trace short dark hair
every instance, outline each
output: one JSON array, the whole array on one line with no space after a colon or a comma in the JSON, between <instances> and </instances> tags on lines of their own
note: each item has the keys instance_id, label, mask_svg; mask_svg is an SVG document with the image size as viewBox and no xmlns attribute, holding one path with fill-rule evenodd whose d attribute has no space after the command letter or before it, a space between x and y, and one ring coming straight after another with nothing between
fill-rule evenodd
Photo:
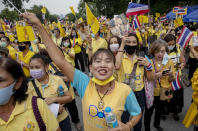
<instances>
[{"instance_id":1,"label":"short dark hair","mask_svg":"<svg viewBox=\"0 0 198 131\"><path fill-rule=\"evenodd\" d=\"M103 53L109 56L113 61L114 65L115 65L115 60L116 62L115 57L111 51L107 49L103 48L99 48L92 56L90 61L90 65L94 64L93 63L93 60L94 62L96 58L99 54Z\"/></svg>"},{"instance_id":2,"label":"short dark hair","mask_svg":"<svg viewBox=\"0 0 198 131\"><path fill-rule=\"evenodd\" d=\"M54 32L55 30L60 33L60 30L57 28L56 29L55 27Z\"/></svg>"},{"instance_id":3,"label":"short dark hair","mask_svg":"<svg viewBox=\"0 0 198 131\"><path fill-rule=\"evenodd\" d=\"M2 36L4 37L0 37L2 38L0 39L5 38L7 42L10 42L9 38L5 36Z\"/></svg>"},{"instance_id":4,"label":"short dark hair","mask_svg":"<svg viewBox=\"0 0 198 131\"><path fill-rule=\"evenodd\" d=\"M40 53L35 54L30 60L30 62L34 59L40 59L43 63L45 65L49 65L50 61L51 63L52 61L49 55L45 49L42 49L38 52Z\"/></svg>"},{"instance_id":5,"label":"short dark hair","mask_svg":"<svg viewBox=\"0 0 198 131\"><path fill-rule=\"evenodd\" d=\"M24 41L26 42L21 42L24 43L26 46L27 44L30 48L31 45L31 42L29 41Z\"/></svg>"},{"instance_id":6,"label":"short dark hair","mask_svg":"<svg viewBox=\"0 0 198 131\"><path fill-rule=\"evenodd\" d=\"M3 31L0 31L0 34L6 35L5 34Z\"/></svg>"},{"instance_id":7,"label":"short dark hair","mask_svg":"<svg viewBox=\"0 0 198 131\"><path fill-rule=\"evenodd\" d=\"M174 40L176 43L176 37L172 34L168 34L164 37L164 41L168 42L167 43Z\"/></svg>"},{"instance_id":8,"label":"short dark hair","mask_svg":"<svg viewBox=\"0 0 198 131\"><path fill-rule=\"evenodd\" d=\"M22 83L19 89L16 89L13 95L15 103L16 101L20 103L26 100L28 96L26 93L28 88L28 82L26 76L24 74L23 69L22 69L20 64L19 64L15 61L8 57L0 57L0 67L7 71L12 77L16 80L20 79L22 76L23 80Z\"/></svg>"},{"instance_id":9,"label":"short dark hair","mask_svg":"<svg viewBox=\"0 0 198 131\"><path fill-rule=\"evenodd\" d=\"M77 32L76 33L76 38L78 38L78 34L76 29L74 28L71 29L70 38L73 39L72 32L73 31Z\"/></svg>"},{"instance_id":10,"label":"short dark hair","mask_svg":"<svg viewBox=\"0 0 198 131\"><path fill-rule=\"evenodd\" d=\"M62 40L60 47L61 47L65 46L63 44L63 42L69 39L69 45L70 43L69 48L71 48L71 42L69 38L70 37L63 37Z\"/></svg>"}]
</instances>

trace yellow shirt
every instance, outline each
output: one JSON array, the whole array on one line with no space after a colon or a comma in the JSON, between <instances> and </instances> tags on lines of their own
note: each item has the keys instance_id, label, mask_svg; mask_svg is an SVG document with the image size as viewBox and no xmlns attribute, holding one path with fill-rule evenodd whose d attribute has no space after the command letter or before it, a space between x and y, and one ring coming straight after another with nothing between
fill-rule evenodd
<instances>
[{"instance_id":1,"label":"yellow shirt","mask_svg":"<svg viewBox=\"0 0 198 131\"><path fill-rule=\"evenodd\" d=\"M74 66L75 66L75 63L73 58L68 55L68 53L70 53L75 56L75 53L74 48L67 48L64 52L65 58L66 60Z\"/></svg>"},{"instance_id":2,"label":"yellow shirt","mask_svg":"<svg viewBox=\"0 0 198 131\"><path fill-rule=\"evenodd\" d=\"M8 45L7 48L9 51L9 56L14 60L16 60L16 51L12 46Z\"/></svg>"},{"instance_id":3,"label":"yellow shirt","mask_svg":"<svg viewBox=\"0 0 198 131\"><path fill-rule=\"evenodd\" d=\"M138 56L135 57L133 62L130 60L126 54L125 53L122 60L122 64L120 70L118 72L118 81L120 82L124 82L126 78L127 79L128 79L128 75L130 75L132 73L134 65L137 61L136 57ZM141 91L144 87L144 66L139 66L139 64L137 64L136 72L135 81L135 86L136 86L134 90L135 91Z\"/></svg>"},{"instance_id":4,"label":"yellow shirt","mask_svg":"<svg viewBox=\"0 0 198 131\"><path fill-rule=\"evenodd\" d=\"M32 129L31 131L39 131L40 130L36 120L35 116L33 112L32 105L32 96L30 95L24 102L20 103L17 102L14 109L11 114L9 119L6 123L4 120L0 118L0 131L29 131L31 130L23 130L28 128L26 127L31 125ZM48 108L47 104L42 100L41 99L37 99L37 102L40 113L44 122L46 126L46 130L49 131L55 131L58 129L59 125L55 117L52 113Z\"/></svg>"},{"instance_id":5,"label":"yellow shirt","mask_svg":"<svg viewBox=\"0 0 198 131\"><path fill-rule=\"evenodd\" d=\"M54 36L52 36L52 39L57 46L60 46L62 41L62 37L58 38L58 39Z\"/></svg>"},{"instance_id":6,"label":"yellow shirt","mask_svg":"<svg viewBox=\"0 0 198 131\"><path fill-rule=\"evenodd\" d=\"M103 48L107 49L108 48L108 44L105 39L104 39L100 37L98 40L94 39L92 39L92 53L94 54L99 48Z\"/></svg>"},{"instance_id":7,"label":"yellow shirt","mask_svg":"<svg viewBox=\"0 0 198 131\"><path fill-rule=\"evenodd\" d=\"M43 49L47 49L46 48L44 44L35 44L33 43L31 44L33 52L38 53L39 51L38 46Z\"/></svg>"},{"instance_id":8,"label":"yellow shirt","mask_svg":"<svg viewBox=\"0 0 198 131\"><path fill-rule=\"evenodd\" d=\"M49 74L49 80L46 88L44 88L43 90L42 85L38 80L35 80L35 82L40 91L42 95L42 97L46 98L51 97L57 97L58 95L58 86L61 85L62 85L63 89L64 87L64 92L68 91L68 89L65 84L63 80L58 76L53 75ZM32 83L33 82L29 82L28 91L28 93L34 96L37 96L37 94ZM68 114L65 109L58 117L57 120L60 122L65 119L68 115Z\"/></svg>"},{"instance_id":9,"label":"yellow shirt","mask_svg":"<svg viewBox=\"0 0 198 131\"><path fill-rule=\"evenodd\" d=\"M190 46L193 46L194 45L193 38L192 38L189 43ZM198 55L198 47L196 47L198 46L194 47L195 54ZM191 51L190 52L190 56L189 54L190 58L195 58ZM197 37L198 37L198 36L197 35Z\"/></svg>"},{"instance_id":10,"label":"yellow shirt","mask_svg":"<svg viewBox=\"0 0 198 131\"><path fill-rule=\"evenodd\" d=\"M17 55L18 58L16 59L18 59L26 64L28 64L29 66L30 60L32 57L33 55L34 57L34 52L33 52L29 50L25 57L23 56L23 52L18 52ZM25 75L27 76L25 77L30 77L30 73L29 68L28 68L24 66L23 65L23 70Z\"/></svg>"},{"instance_id":11,"label":"yellow shirt","mask_svg":"<svg viewBox=\"0 0 198 131\"><path fill-rule=\"evenodd\" d=\"M158 66L156 62L156 66L154 66L153 62L152 61L152 66L155 72L156 72L154 67L157 67L156 68L159 72L163 72L165 70L169 69L170 66L172 73L173 71L173 76L175 76L175 72L176 74L173 61L170 59L169 59L167 64L162 67L161 71L160 69L161 67ZM160 78L161 87L164 88L171 88L171 84L168 79L169 79L169 76L164 76ZM159 96L160 94L160 86L158 80L155 81L157 81L156 88L154 90L154 96Z\"/></svg>"},{"instance_id":12,"label":"yellow shirt","mask_svg":"<svg viewBox=\"0 0 198 131\"><path fill-rule=\"evenodd\" d=\"M81 38L75 38L75 44L74 48L75 54L77 54L81 52L81 48L82 42ZM70 41L73 47L74 44L72 39L70 39Z\"/></svg>"}]
</instances>

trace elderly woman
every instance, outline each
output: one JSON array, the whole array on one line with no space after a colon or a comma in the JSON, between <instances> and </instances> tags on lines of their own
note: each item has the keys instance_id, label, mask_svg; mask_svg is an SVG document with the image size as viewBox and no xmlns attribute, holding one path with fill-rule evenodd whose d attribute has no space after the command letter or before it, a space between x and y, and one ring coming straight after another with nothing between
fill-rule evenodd
<instances>
[{"instance_id":1,"label":"elderly woman","mask_svg":"<svg viewBox=\"0 0 198 131\"><path fill-rule=\"evenodd\" d=\"M1 57L0 60L0 129L1 131L10 130L25 131L30 130L55 130L59 131L60 129L58 125L58 123L55 117L48 108L47 104L42 100L40 99L37 100L35 97L29 96L26 93L28 87L27 85L27 81L20 64L19 64L15 61L9 58L3 57Z\"/></svg>"},{"instance_id":2,"label":"elderly woman","mask_svg":"<svg viewBox=\"0 0 198 131\"><path fill-rule=\"evenodd\" d=\"M134 94L132 90L126 85L115 81L113 75L115 67L115 59L113 55L109 50L105 49L99 49L92 57L90 64L90 70L94 77L91 80L87 75L76 69L64 59L64 57L60 51L56 46L47 33L47 32L43 27L41 23L35 15L31 13L25 13L21 15L26 19L29 24L33 24L39 31L42 39L47 48L46 48L50 56L54 62L63 72L69 79L77 90L82 100L83 112L84 127L85 131L107 131L108 129L106 122L104 118L104 111L105 107L111 107L116 115L117 119L119 120L117 128L111 129L114 131L128 131L137 124L141 117L141 110L138 104ZM133 117L128 123L124 124L120 122L121 115L126 109Z\"/></svg>"}]
</instances>

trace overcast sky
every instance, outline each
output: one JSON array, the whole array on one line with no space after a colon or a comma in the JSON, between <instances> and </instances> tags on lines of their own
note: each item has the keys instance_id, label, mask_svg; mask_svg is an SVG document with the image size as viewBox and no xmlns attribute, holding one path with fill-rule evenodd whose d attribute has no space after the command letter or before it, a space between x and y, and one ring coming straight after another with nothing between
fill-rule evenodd
<instances>
[{"instance_id":1,"label":"overcast sky","mask_svg":"<svg viewBox=\"0 0 198 131\"><path fill-rule=\"evenodd\" d=\"M64 15L71 12L69 8L69 6L73 6L75 11L77 12L77 7L80 0L29 0L29 2L28 3L24 3L24 5L27 9L33 6L34 5L42 5L46 6L48 10L49 10L51 14L58 14L58 15L62 14ZM5 7L2 3L3 0L0 0L0 10L4 9Z\"/></svg>"}]
</instances>

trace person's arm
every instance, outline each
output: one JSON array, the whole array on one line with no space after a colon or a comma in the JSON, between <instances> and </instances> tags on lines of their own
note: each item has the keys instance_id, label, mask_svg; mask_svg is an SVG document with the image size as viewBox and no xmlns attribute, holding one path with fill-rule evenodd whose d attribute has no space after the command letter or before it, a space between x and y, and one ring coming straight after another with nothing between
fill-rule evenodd
<instances>
[{"instance_id":1,"label":"person's arm","mask_svg":"<svg viewBox=\"0 0 198 131\"><path fill-rule=\"evenodd\" d=\"M123 37L121 45L116 56L116 64L115 65L116 69L120 69L122 62L122 60L124 52L125 42L127 38L128 37Z\"/></svg>"},{"instance_id":2,"label":"person's arm","mask_svg":"<svg viewBox=\"0 0 198 131\"><path fill-rule=\"evenodd\" d=\"M69 80L73 82L74 74L75 69L74 68L71 64L66 61L62 53L58 48L51 38L48 33L42 25L38 18L37 18L35 14L26 12L27 13L22 13L21 16L23 16L27 23L30 24L31 24L37 28L40 34L42 40L46 47L47 52L49 53L50 57L53 61L63 73L67 76L68 76Z\"/></svg>"},{"instance_id":3,"label":"person's arm","mask_svg":"<svg viewBox=\"0 0 198 131\"><path fill-rule=\"evenodd\" d=\"M73 48L72 48L70 49L69 50L68 54L71 58L75 59L75 53Z\"/></svg>"},{"instance_id":4,"label":"person's arm","mask_svg":"<svg viewBox=\"0 0 198 131\"><path fill-rule=\"evenodd\" d=\"M131 129L138 123L142 116L142 114L140 114L136 116L133 116L129 122L127 122L127 124L130 128Z\"/></svg>"}]
</instances>

